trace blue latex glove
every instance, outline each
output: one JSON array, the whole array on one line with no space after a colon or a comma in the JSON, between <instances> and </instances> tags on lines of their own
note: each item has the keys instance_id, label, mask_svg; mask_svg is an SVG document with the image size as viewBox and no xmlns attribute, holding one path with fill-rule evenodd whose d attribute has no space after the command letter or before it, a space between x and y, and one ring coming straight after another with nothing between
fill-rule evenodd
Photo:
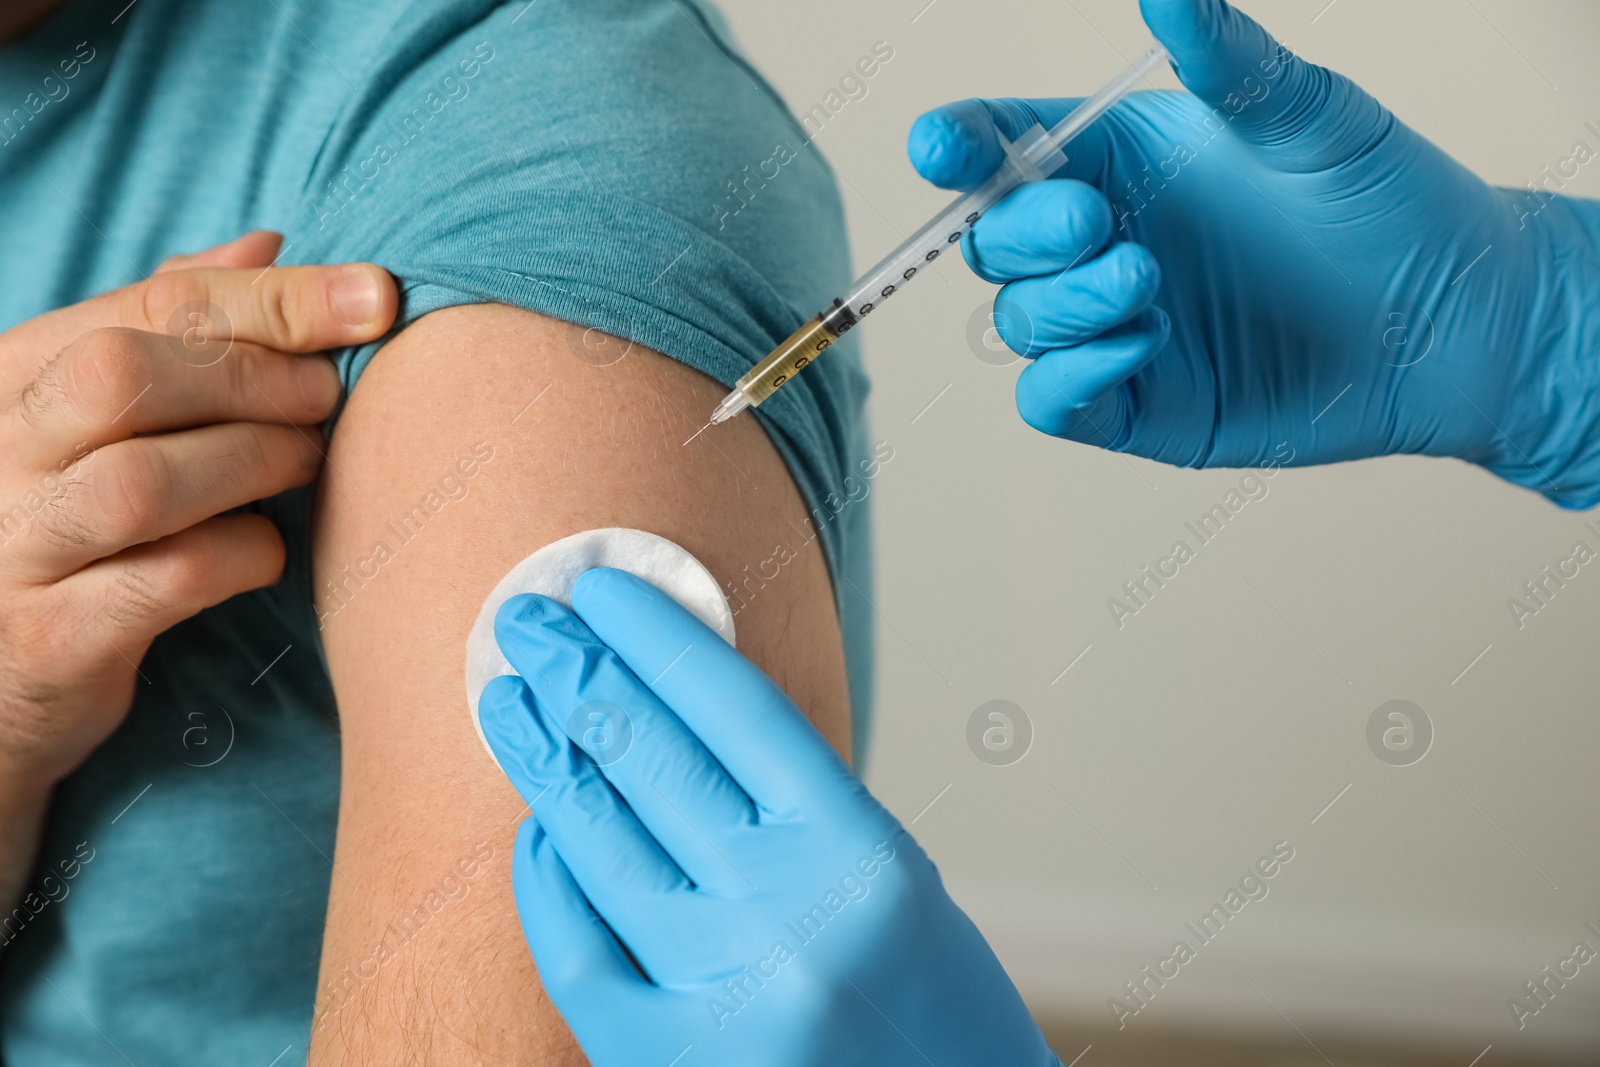
<instances>
[{"instance_id":1,"label":"blue latex glove","mask_svg":"<svg viewBox=\"0 0 1600 1067\"><path fill-rule=\"evenodd\" d=\"M498 643L520 675L492 680L480 698L480 722L499 760L535 813L519 830L513 863L516 903L545 987L596 1067L873 1065L1045 1067L1059 1065L982 935L945 893L935 867L895 818L881 807L791 702L764 674L665 594L625 572L601 569L582 575L573 594L576 615L545 597L525 595L508 600L495 619Z\"/></svg>"},{"instance_id":2,"label":"blue latex glove","mask_svg":"<svg viewBox=\"0 0 1600 1067\"><path fill-rule=\"evenodd\" d=\"M1294 57L1251 20L1219 0L1141 0L1145 21L1171 54L1187 92L1134 93L1067 148L1069 162L1054 178L1018 190L978 222L963 248L971 268L1003 286L995 302L996 327L1010 348L1034 359L1017 380L1017 405L1025 421L1046 433L1184 466L1246 466L1269 462L1320 463L1393 453L1419 453L1467 459L1572 508L1600 501L1600 317L1589 311L1600 295L1599 204L1490 186L1405 125L1347 78ZM910 158L923 177L946 188L970 188L992 173L1003 158L994 131L1015 137L1037 121L1049 128L1076 100L967 100L927 113L910 130Z\"/></svg>"}]
</instances>

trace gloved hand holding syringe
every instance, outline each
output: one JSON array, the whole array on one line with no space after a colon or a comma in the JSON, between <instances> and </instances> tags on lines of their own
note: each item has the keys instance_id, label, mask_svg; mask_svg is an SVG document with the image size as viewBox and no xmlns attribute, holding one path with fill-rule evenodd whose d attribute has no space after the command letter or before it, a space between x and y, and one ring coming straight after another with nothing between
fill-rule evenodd
<instances>
[{"instance_id":1,"label":"gloved hand holding syringe","mask_svg":"<svg viewBox=\"0 0 1600 1067\"><path fill-rule=\"evenodd\" d=\"M1007 160L986 182L962 195L861 277L827 309L792 334L742 378L714 410L706 427L724 422L748 408L761 404L842 335L962 238L985 212L1022 184L1049 176L1067 162L1062 149L1144 80L1150 71L1170 57L1164 46L1154 45L1131 65L1048 130L1038 124L1006 146Z\"/></svg>"}]
</instances>

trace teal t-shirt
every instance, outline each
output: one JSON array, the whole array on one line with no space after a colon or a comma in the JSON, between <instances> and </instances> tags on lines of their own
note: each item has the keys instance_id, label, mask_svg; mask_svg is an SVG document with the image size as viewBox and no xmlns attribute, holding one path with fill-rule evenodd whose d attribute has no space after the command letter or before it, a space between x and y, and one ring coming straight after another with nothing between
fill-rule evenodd
<instances>
[{"instance_id":1,"label":"teal t-shirt","mask_svg":"<svg viewBox=\"0 0 1600 1067\"><path fill-rule=\"evenodd\" d=\"M516 305L628 338L730 383L831 298L848 276L841 207L830 172L778 99L733 48L717 15L691 0L167 0L71 0L38 29L0 52L0 327L141 279L163 259L264 227L285 233L283 263L376 261L402 282L402 326L441 306L490 301ZM235 598L163 634L147 655L130 718L56 793L38 864L57 876L12 918L0 981L0 1049L10 1067L119 1063L259 1067L302 1061L309 1040L339 792L338 717L317 634L309 575L309 489L256 504L284 531L290 563L276 587ZM851 587L868 588L862 379L853 345L841 345L759 410L813 512L837 585L859 731L870 685L868 606ZM379 348L374 345L336 354L348 388Z\"/></svg>"}]
</instances>

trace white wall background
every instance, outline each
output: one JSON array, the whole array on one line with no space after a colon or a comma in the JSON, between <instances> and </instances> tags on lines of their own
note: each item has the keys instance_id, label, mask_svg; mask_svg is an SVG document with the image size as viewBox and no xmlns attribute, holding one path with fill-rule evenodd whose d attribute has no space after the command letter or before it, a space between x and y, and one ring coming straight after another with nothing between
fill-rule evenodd
<instances>
[{"instance_id":1,"label":"white wall background","mask_svg":"<svg viewBox=\"0 0 1600 1067\"><path fill-rule=\"evenodd\" d=\"M1120 633L1104 602L1237 482L1237 473L1180 471L1038 436L1014 416L1011 369L984 364L968 349L967 322L993 292L953 260L861 330L874 387L873 432L897 452L875 483L881 680L869 783L937 859L954 894L981 924L1040 1016L1105 1027L1108 997L1155 959L1275 841L1291 841L1297 858L1128 1028L1216 1029L1291 1041L1361 1033L1471 1056L1493 1043L1482 1067L1537 1054L1600 1050L1600 962L1590 966L1519 1033L1505 1001L1581 938L1600 948L1584 921L1600 922L1600 700L1600 568L1587 569L1519 633L1506 604L1528 578L1569 551L1585 520L1458 462L1399 459L1285 473ZM798 113L820 101L855 60L884 39L896 54L817 139L842 180L856 265L864 268L947 199L915 178L903 154L906 129L921 110L966 95L1068 95L1093 89L1147 42L1134 0L815 0L802 4L721 0L739 41ZM1245 7L1304 56L1346 71L1429 137L1495 182L1522 185L1565 154L1600 112L1600 4L1499 0L1252 0ZM1423 761L1402 769L1379 762L1364 740L1368 715L1390 698L1415 700L1433 720L1437 740ZM1017 702L1036 732L1028 757L1007 768L980 763L964 740L970 712L993 697ZM1600 197L1600 167L1572 187Z\"/></svg>"}]
</instances>

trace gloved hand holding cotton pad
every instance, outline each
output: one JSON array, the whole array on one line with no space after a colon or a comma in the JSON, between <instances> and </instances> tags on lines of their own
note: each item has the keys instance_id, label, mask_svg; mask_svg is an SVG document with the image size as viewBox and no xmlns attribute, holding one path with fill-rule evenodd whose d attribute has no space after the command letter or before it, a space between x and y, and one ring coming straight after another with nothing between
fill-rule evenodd
<instances>
[{"instance_id":1,"label":"gloved hand holding cotton pad","mask_svg":"<svg viewBox=\"0 0 1600 1067\"><path fill-rule=\"evenodd\" d=\"M640 577L673 598L732 645L736 643L732 611L715 578L702 563L681 546L661 536L630 528L605 528L581 532L544 546L514 566L490 592L467 639L465 681L469 709L480 740L493 757L479 721L479 698L486 684L496 676L516 674L497 645L493 624L500 606L513 596L526 593L542 594L570 607L574 584L581 574L596 567L616 568Z\"/></svg>"},{"instance_id":2,"label":"gloved hand holding cotton pad","mask_svg":"<svg viewBox=\"0 0 1600 1067\"><path fill-rule=\"evenodd\" d=\"M868 790L780 687L684 605L694 599L726 615L726 605L702 568L674 546L650 539L661 554L628 551L626 567L653 556L672 563L648 579L613 568L579 574L595 556L560 563L552 585L572 589L572 611L549 596L512 595L495 614L497 637L521 676L490 677L481 697L481 728L532 816L522 820L512 852L512 885L519 918L548 993L595 1067L692 1063L707 1067L814 1067L821 1064L927 1067L921 1049L936 1049L942 1064L1061 1067L978 928L946 894L934 865L902 825Z\"/></svg>"}]
</instances>

